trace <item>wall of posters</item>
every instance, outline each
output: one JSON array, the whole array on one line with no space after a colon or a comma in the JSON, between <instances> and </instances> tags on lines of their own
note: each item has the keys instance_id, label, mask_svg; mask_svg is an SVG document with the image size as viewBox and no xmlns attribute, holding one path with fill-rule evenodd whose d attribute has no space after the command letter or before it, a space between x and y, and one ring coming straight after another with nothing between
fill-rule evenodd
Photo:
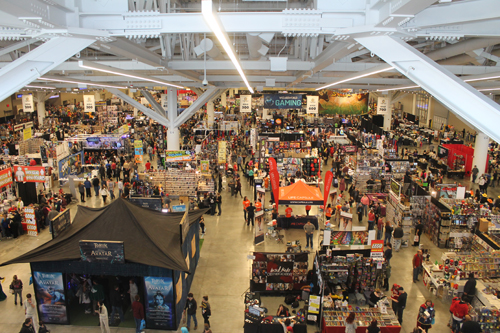
<instances>
[{"instance_id":1,"label":"wall of posters","mask_svg":"<svg viewBox=\"0 0 500 333\"><path fill-rule=\"evenodd\" d=\"M39 312L39 320L47 324L68 324L68 319L65 296L63 277L62 273L53 273L39 272L35 271L33 274L33 280L36 300Z\"/></svg>"},{"instance_id":2,"label":"wall of posters","mask_svg":"<svg viewBox=\"0 0 500 333\"><path fill-rule=\"evenodd\" d=\"M174 329L173 306L173 283L171 277L144 277L146 298L146 310L145 308L146 324L147 328L153 329L172 330Z\"/></svg>"},{"instance_id":3,"label":"wall of posters","mask_svg":"<svg viewBox=\"0 0 500 333\"><path fill-rule=\"evenodd\" d=\"M37 166L14 166L13 171L15 178L16 182L45 182L45 167Z\"/></svg>"},{"instance_id":4,"label":"wall of posters","mask_svg":"<svg viewBox=\"0 0 500 333\"><path fill-rule=\"evenodd\" d=\"M95 110L95 96L93 95L85 95L83 96L84 100L84 112L94 112Z\"/></svg>"},{"instance_id":5,"label":"wall of posters","mask_svg":"<svg viewBox=\"0 0 500 333\"><path fill-rule=\"evenodd\" d=\"M12 184L12 172L11 168L7 168L5 169L0 171L0 188L2 188L8 185Z\"/></svg>"},{"instance_id":6,"label":"wall of posters","mask_svg":"<svg viewBox=\"0 0 500 333\"><path fill-rule=\"evenodd\" d=\"M357 114L368 113L368 94L359 94L348 92L341 92L325 89L319 91L319 113L325 115L333 115L337 114L342 115Z\"/></svg>"},{"instance_id":7,"label":"wall of posters","mask_svg":"<svg viewBox=\"0 0 500 333\"><path fill-rule=\"evenodd\" d=\"M318 105L319 100L319 96L305 96L307 97L307 101L306 112L309 114L317 114L319 110Z\"/></svg>"},{"instance_id":8,"label":"wall of posters","mask_svg":"<svg viewBox=\"0 0 500 333\"><path fill-rule=\"evenodd\" d=\"M302 109L302 94L264 94L264 108L269 109Z\"/></svg>"},{"instance_id":9,"label":"wall of posters","mask_svg":"<svg viewBox=\"0 0 500 333\"><path fill-rule=\"evenodd\" d=\"M22 95L22 100L23 112L34 112L34 108L33 95Z\"/></svg>"},{"instance_id":10,"label":"wall of posters","mask_svg":"<svg viewBox=\"0 0 500 333\"><path fill-rule=\"evenodd\" d=\"M250 95L240 95L240 112L250 112L253 110L251 109L252 103L252 96Z\"/></svg>"},{"instance_id":11,"label":"wall of posters","mask_svg":"<svg viewBox=\"0 0 500 333\"><path fill-rule=\"evenodd\" d=\"M59 179L64 178L65 178L69 175L77 175L80 171L83 159L84 154L82 150L81 152L74 154L68 156L62 159L58 162L59 174Z\"/></svg>"}]
</instances>

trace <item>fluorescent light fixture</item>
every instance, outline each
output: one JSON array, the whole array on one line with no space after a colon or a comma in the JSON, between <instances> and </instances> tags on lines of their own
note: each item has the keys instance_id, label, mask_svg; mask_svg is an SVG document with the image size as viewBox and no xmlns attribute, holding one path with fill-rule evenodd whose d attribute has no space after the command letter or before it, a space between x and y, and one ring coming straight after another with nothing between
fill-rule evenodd
<instances>
[{"instance_id":1,"label":"fluorescent light fixture","mask_svg":"<svg viewBox=\"0 0 500 333\"><path fill-rule=\"evenodd\" d=\"M492 88L484 89L480 89L477 91L491 91L500 90L500 87L496 88Z\"/></svg>"},{"instance_id":2,"label":"fluorescent light fixture","mask_svg":"<svg viewBox=\"0 0 500 333\"><path fill-rule=\"evenodd\" d=\"M493 77L478 78L472 79L467 79L463 81L465 82L470 82L486 80L495 79L500 78L500 76L491 76Z\"/></svg>"},{"instance_id":3,"label":"fluorescent light fixture","mask_svg":"<svg viewBox=\"0 0 500 333\"><path fill-rule=\"evenodd\" d=\"M202 0L202 14L206 23L218 39L227 54L247 87L249 91L253 94L254 92L253 88L250 85L241 67L231 46L225 33L222 29L222 24L219 23L217 16L213 14L212 0Z\"/></svg>"},{"instance_id":4,"label":"fluorescent light fixture","mask_svg":"<svg viewBox=\"0 0 500 333\"><path fill-rule=\"evenodd\" d=\"M24 87L33 88L48 89L56 89L55 87L47 86L41 86L31 85L27 85Z\"/></svg>"},{"instance_id":5,"label":"fluorescent light fixture","mask_svg":"<svg viewBox=\"0 0 500 333\"><path fill-rule=\"evenodd\" d=\"M376 91L380 92L385 91L401 90L404 89L419 88L420 86L416 85L418 86L412 86L400 87L385 89L377 89Z\"/></svg>"},{"instance_id":6,"label":"fluorescent light fixture","mask_svg":"<svg viewBox=\"0 0 500 333\"><path fill-rule=\"evenodd\" d=\"M186 87L181 86L165 81L158 79L153 79L149 77L145 76L140 76L135 73L132 74L126 71L122 71L118 69L111 67L98 64L86 61L78 61L80 67L108 73L132 78L143 81L147 81L169 86L175 87L180 89L184 89Z\"/></svg>"},{"instance_id":7,"label":"fluorescent light fixture","mask_svg":"<svg viewBox=\"0 0 500 333\"><path fill-rule=\"evenodd\" d=\"M60 82L78 84L86 85L91 86L105 87L123 89L127 89L127 87L126 86L122 86L107 84L96 83L89 81L74 80L68 79L51 78L45 77L41 77L37 80L56 82Z\"/></svg>"},{"instance_id":8,"label":"fluorescent light fixture","mask_svg":"<svg viewBox=\"0 0 500 333\"><path fill-rule=\"evenodd\" d=\"M336 85L347 82L357 79L373 75L379 73L388 71L394 69L394 67L388 67L390 68L386 68L379 70L375 71L360 75L349 78L326 85L316 89L317 91L320 90Z\"/></svg>"}]
</instances>

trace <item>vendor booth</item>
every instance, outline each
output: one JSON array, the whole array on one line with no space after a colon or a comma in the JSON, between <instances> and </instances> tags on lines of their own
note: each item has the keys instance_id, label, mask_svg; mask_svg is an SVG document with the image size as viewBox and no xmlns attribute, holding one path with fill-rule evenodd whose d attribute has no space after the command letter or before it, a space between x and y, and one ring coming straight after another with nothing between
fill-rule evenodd
<instances>
[{"instance_id":1,"label":"vendor booth","mask_svg":"<svg viewBox=\"0 0 500 333\"><path fill-rule=\"evenodd\" d=\"M48 324L66 324L86 326L95 326L98 322L98 317L88 316L91 304L85 304L87 287L101 290L95 295L111 310L109 292L117 286L126 294L130 280L137 284L140 300L144 305L146 320L146 327L151 329L176 330L179 326L187 295L199 260L199 218L206 210L198 210L182 213L173 213L167 214L137 206L120 197L104 208L91 208L79 206L72 225L63 230L58 237L23 255L2 264L30 263L39 318ZM133 319L128 309L130 302L127 297L123 303L125 319L121 326L134 327Z\"/></svg>"},{"instance_id":2,"label":"vendor booth","mask_svg":"<svg viewBox=\"0 0 500 333\"><path fill-rule=\"evenodd\" d=\"M279 192L279 203L287 205L322 205L324 200L319 188L307 185L302 181L298 181L295 183L286 187L280 187ZM309 220L318 230L318 218L315 216L295 216L289 217L283 216L279 216L277 220L278 227L287 228L302 228Z\"/></svg>"}]
</instances>

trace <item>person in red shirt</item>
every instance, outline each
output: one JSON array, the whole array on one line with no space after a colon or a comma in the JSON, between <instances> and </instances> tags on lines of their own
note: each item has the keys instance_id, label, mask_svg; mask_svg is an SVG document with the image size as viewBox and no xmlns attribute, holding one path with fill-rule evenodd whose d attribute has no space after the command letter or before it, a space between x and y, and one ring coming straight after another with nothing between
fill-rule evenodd
<instances>
[{"instance_id":1,"label":"person in red shirt","mask_svg":"<svg viewBox=\"0 0 500 333\"><path fill-rule=\"evenodd\" d=\"M262 206L261 199L258 199L257 203L256 201L255 204L256 211L260 211L262 210Z\"/></svg>"},{"instance_id":2,"label":"person in red shirt","mask_svg":"<svg viewBox=\"0 0 500 333\"><path fill-rule=\"evenodd\" d=\"M140 304L140 297L139 295L135 295L135 300L132 304L132 310L136 325L136 332L140 332L141 325L142 319L143 321L145 317L144 314L144 308L142 304L141 302Z\"/></svg>"},{"instance_id":3,"label":"person in red shirt","mask_svg":"<svg viewBox=\"0 0 500 333\"><path fill-rule=\"evenodd\" d=\"M244 216L245 222L247 222L247 212L246 208L250 205L250 201L245 195L243 202L243 206Z\"/></svg>"},{"instance_id":4,"label":"person in red shirt","mask_svg":"<svg viewBox=\"0 0 500 333\"><path fill-rule=\"evenodd\" d=\"M333 211L331 207L331 204L328 204L327 209L326 207L325 214L326 220L331 220L331 216Z\"/></svg>"},{"instance_id":5,"label":"person in red shirt","mask_svg":"<svg viewBox=\"0 0 500 333\"><path fill-rule=\"evenodd\" d=\"M469 310L469 305L462 299L459 300L454 302L453 302L451 308L450 306L450 310L452 313L453 321L452 328L452 332L458 333L460 330L461 325L465 316L468 314Z\"/></svg>"},{"instance_id":6,"label":"person in red shirt","mask_svg":"<svg viewBox=\"0 0 500 333\"><path fill-rule=\"evenodd\" d=\"M309 213L311 209L311 205L306 205L305 209L306 211L306 215L309 216Z\"/></svg>"},{"instance_id":7,"label":"person in red shirt","mask_svg":"<svg viewBox=\"0 0 500 333\"><path fill-rule=\"evenodd\" d=\"M418 276L422 267L423 258L421 249L420 251L419 249L416 254L414 256L412 261L413 267L413 282L415 283L420 280L418 280Z\"/></svg>"},{"instance_id":8,"label":"person in red shirt","mask_svg":"<svg viewBox=\"0 0 500 333\"><path fill-rule=\"evenodd\" d=\"M148 160L146 164L145 165L146 170L149 171L151 167L151 164L149 160Z\"/></svg>"},{"instance_id":9,"label":"person in red shirt","mask_svg":"<svg viewBox=\"0 0 500 333\"><path fill-rule=\"evenodd\" d=\"M290 208L287 204L286 206L287 208L285 210L285 215L287 218L291 218L292 216L292 212L293 212L292 208Z\"/></svg>"},{"instance_id":10,"label":"person in red shirt","mask_svg":"<svg viewBox=\"0 0 500 333\"><path fill-rule=\"evenodd\" d=\"M31 159L30 162L30 166L36 166L37 163L35 159Z\"/></svg>"}]
</instances>

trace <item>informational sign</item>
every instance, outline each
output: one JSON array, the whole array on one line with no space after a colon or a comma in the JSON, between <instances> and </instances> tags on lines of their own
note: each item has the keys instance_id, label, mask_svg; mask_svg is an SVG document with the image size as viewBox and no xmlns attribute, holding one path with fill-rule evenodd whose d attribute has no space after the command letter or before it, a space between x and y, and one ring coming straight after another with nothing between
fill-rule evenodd
<instances>
[{"instance_id":1,"label":"informational sign","mask_svg":"<svg viewBox=\"0 0 500 333\"><path fill-rule=\"evenodd\" d=\"M181 243L185 243L184 242L189 231L189 227L190 227L189 223L189 219L188 217L189 211L184 208L185 210L183 217L180 222L179 225L180 227Z\"/></svg>"},{"instance_id":2,"label":"informational sign","mask_svg":"<svg viewBox=\"0 0 500 333\"><path fill-rule=\"evenodd\" d=\"M81 170L82 163L84 156L83 150L79 152L68 156L62 159L58 162L59 174L59 178L65 178L69 175L77 175Z\"/></svg>"},{"instance_id":3,"label":"informational sign","mask_svg":"<svg viewBox=\"0 0 500 333\"><path fill-rule=\"evenodd\" d=\"M309 298L308 314L319 314L320 309L321 297L321 296L314 295L310 295Z\"/></svg>"},{"instance_id":4,"label":"informational sign","mask_svg":"<svg viewBox=\"0 0 500 333\"><path fill-rule=\"evenodd\" d=\"M66 209L51 220L53 229L52 236L53 239L60 235L60 233L64 231L66 229L71 225L70 210Z\"/></svg>"},{"instance_id":5,"label":"informational sign","mask_svg":"<svg viewBox=\"0 0 500 333\"><path fill-rule=\"evenodd\" d=\"M442 146L438 146L438 149L437 154L439 158L443 158L448 156L449 150L446 148Z\"/></svg>"},{"instance_id":6,"label":"informational sign","mask_svg":"<svg viewBox=\"0 0 500 333\"><path fill-rule=\"evenodd\" d=\"M264 94L264 108L269 109L298 109L302 108L302 94Z\"/></svg>"},{"instance_id":7,"label":"informational sign","mask_svg":"<svg viewBox=\"0 0 500 333\"><path fill-rule=\"evenodd\" d=\"M14 131L18 131L22 130L26 128L30 128L33 127L33 122L25 122L27 123L17 124L19 125L14 125Z\"/></svg>"},{"instance_id":8,"label":"informational sign","mask_svg":"<svg viewBox=\"0 0 500 333\"><path fill-rule=\"evenodd\" d=\"M14 174L16 182L45 182L45 178L46 174L45 171L45 167L41 166L14 166L12 171Z\"/></svg>"},{"instance_id":9,"label":"informational sign","mask_svg":"<svg viewBox=\"0 0 500 333\"><path fill-rule=\"evenodd\" d=\"M370 257L373 257L382 258L384 254L383 252L384 240L372 240L370 244L371 244L371 248Z\"/></svg>"},{"instance_id":10,"label":"informational sign","mask_svg":"<svg viewBox=\"0 0 500 333\"><path fill-rule=\"evenodd\" d=\"M384 115L390 112L390 108L389 103L390 99L386 97L378 97L377 108L377 114L380 115Z\"/></svg>"},{"instance_id":11,"label":"informational sign","mask_svg":"<svg viewBox=\"0 0 500 333\"><path fill-rule=\"evenodd\" d=\"M240 112L251 112L252 100L252 96L250 95L240 95Z\"/></svg>"},{"instance_id":12,"label":"informational sign","mask_svg":"<svg viewBox=\"0 0 500 333\"><path fill-rule=\"evenodd\" d=\"M165 151L165 162L187 161L191 161L193 160L195 156L194 151L167 151L169 150Z\"/></svg>"},{"instance_id":13,"label":"informational sign","mask_svg":"<svg viewBox=\"0 0 500 333\"><path fill-rule=\"evenodd\" d=\"M218 146L218 164L225 164L226 162L226 141L219 141Z\"/></svg>"},{"instance_id":14,"label":"informational sign","mask_svg":"<svg viewBox=\"0 0 500 333\"><path fill-rule=\"evenodd\" d=\"M114 264L115 263L125 263L124 252L124 245L123 241L103 241L81 240L79 243L81 256L81 260L85 262L93 262Z\"/></svg>"},{"instance_id":15,"label":"informational sign","mask_svg":"<svg viewBox=\"0 0 500 333\"><path fill-rule=\"evenodd\" d=\"M0 171L0 188L2 188L8 185L12 184L12 172L11 168L7 168L5 169Z\"/></svg>"},{"instance_id":16,"label":"informational sign","mask_svg":"<svg viewBox=\"0 0 500 333\"><path fill-rule=\"evenodd\" d=\"M155 210L160 211L162 210L162 203L161 198L140 197L135 197L133 196L128 200L138 206Z\"/></svg>"},{"instance_id":17,"label":"informational sign","mask_svg":"<svg viewBox=\"0 0 500 333\"><path fill-rule=\"evenodd\" d=\"M319 111L318 102L319 104L319 96L306 96L307 98L307 103L306 112L309 114L317 114Z\"/></svg>"},{"instance_id":18,"label":"informational sign","mask_svg":"<svg viewBox=\"0 0 500 333\"><path fill-rule=\"evenodd\" d=\"M134 143L134 148L143 148L143 141L141 140L135 140Z\"/></svg>"},{"instance_id":19,"label":"informational sign","mask_svg":"<svg viewBox=\"0 0 500 333\"><path fill-rule=\"evenodd\" d=\"M342 146L342 149L347 153L355 153L357 151L357 147L353 145L345 145L347 146Z\"/></svg>"},{"instance_id":20,"label":"informational sign","mask_svg":"<svg viewBox=\"0 0 500 333\"><path fill-rule=\"evenodd\" d=\"M173 282L171 277L152 277L146 276L144 279L146 298L146 307L145 311L146 321L146 327L150 329L173 330L174 328L173 311L174 308L173 303Z\"/></svg>"},{"instance_id":21,"label":"informational sign","mask_svg":"<svg viewBox=\"0 0 500 333\"><path fill-rule=\"evenodd\" d=\"M58 272L43 272L33 271L33 281L37 306L38 306L39 320L44 322L46 324L69 324L68 320L66 300L65 297L63 278L63 274Z\"/></svg>"},{"instance_id":22,"label":"informational sign","mask_svg":"<svg viewBox=\"0 0 500 333\"><path fill-rule=\"evenodd\" d=\"M24 129L23 130L23 139L24 141L28 140L32 138L32 128L26 128Z\"/></svg>"},{"instance_id":23,"label":"informational sign","mask_svg":"<svg viewBox=\"0 0 500 333\"><path fill-rule=\"evenodd\" d=\"M35 214L34 208L29 206L25 206L23 210L24 210L24 216L27 226L27 234L30 236L38 236Z\"/></svg>"},{"instance_id":24,"label":"informational sign","mask_svg":"<svg viewBox=\"0 0 500 333\"><path fill-rule=\"evenodd\" d=\"M391 182L390 187L391 190L399 199L401 195L401 187L400 183L391 178Z\"/></svg>"},{"instance_id":25,"label":"informational sign","mask_svg":"<svg viewBox=\"0 0 500 333\"><path fill-rule=\"evenodd\" d=\"M200 170L202 174L209 174L210 172L209 166L210 168L209 160L203 160L201 161L200 162Z\"/></svg>"},{"instance_id":26,"label":"informational sign","mask_svg":"<svg viewBox=\"0 0 500 333\"><path fill-rule=\"evenodd\" d=\"M84 100L84 112L94 112L95 110L95 96L93 95L85 95L83 96Z\"/></svg>"},{"instance_id":27,"label":"informational sign","mask_svg":"<svg viewBox=\"0 0 500 333\"><path fill-rule=\"evenodd\" d=\"M34 106L33 99L33 95L23 95L22 98L23 112L34 112Z\"/></svg>"},{"instance_id":28,"label":"informational sign","mask_svg":"<svg viewBox=\"0 0 500 333\"><path fill-rule=\"evenodd\" d=\"M167 94L161 94L161 107L165 110L169 109L168 108Z\"/></svg>"}]
</instances>

